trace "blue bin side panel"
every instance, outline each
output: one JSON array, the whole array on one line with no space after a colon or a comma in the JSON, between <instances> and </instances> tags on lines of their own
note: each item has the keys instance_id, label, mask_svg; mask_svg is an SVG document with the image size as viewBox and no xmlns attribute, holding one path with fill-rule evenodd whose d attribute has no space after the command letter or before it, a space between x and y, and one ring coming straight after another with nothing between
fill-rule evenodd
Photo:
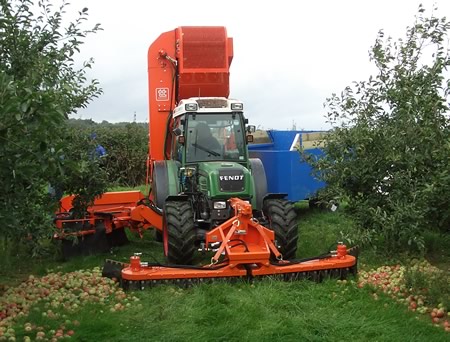
<instances>
[{"instance_id":1,"label":"blue bin side panel","mask_svg":"<svg viewBox=\"0 0 450 342\"><path fill-rule=\"evenodd\" d=\"M250 158L258 158L262 161L266 175L268 191L269 193L278 192L279 185L277 181L279 179L277 163L278 163L277 158L278 158L277 153L273 153L273 151L264 150L260 151L256 150L254 151L249 151Z\"/></svg>"},{"instance_id":2,"label":"blue bin side panel","mask_svg":"<svg viewBox=\"0 0 450 342\"><path fill-rule=\"evenodd\" d=\"M274 148L274 144L272 143L263 143L259 144L250 144L248 145L248 149L249 151L262 150L273 150Z\"/></svg>"},{"instance_id":3,"label":"blue bin side panel","mask_svg":"<svg viewBox=\"0 0 450 342\"><path fill-rule=\"evenodd\" d=\"M259 150L251 150L249 153L251 158L257 158L261 159L265 169L267 180L269 193L287 193L289 201L297 201L307 199L314 195L316 191L323 187L325 183L317 180L311 174L312 169L310 165L302 161L298 151L281 151ZM308 150L309 153L318 154L322 153L320 149Z\"/></svg>"},{"instance_id":4,"label":"blue bin side panel","mask_svg":"<svg viewBox=\"0 0 450 342\"><path fill-rule=\"evenodd\" d=\"M289 152L291 157L290 190L288 198L292 201L297 201L307 199L314 197L318 190L325 186L325 182L319 180L315 178L312 174L312 169L311 165L301 160L300 152L296 151L291 151L293 152ZM319 155L323 153L321 149L313 149L306 152L316 155Z\"/></svg>"}]
</instances>

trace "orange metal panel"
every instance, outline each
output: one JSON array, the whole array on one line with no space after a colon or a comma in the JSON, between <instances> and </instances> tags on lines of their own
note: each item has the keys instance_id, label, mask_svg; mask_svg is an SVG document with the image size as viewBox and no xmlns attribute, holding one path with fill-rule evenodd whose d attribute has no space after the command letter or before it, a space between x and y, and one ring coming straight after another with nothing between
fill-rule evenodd
<instances>
[{"instance_id":1,"label":"orange metal panel","mask_svg":"<svg viewBox=\"0 0 450 342\"><path fill-rule=\"evenodd\" d=\"M137 205L135 204L146 197L139 191L124 191L122 192L108 192L104 193L101 197L95 200L93 206L89 207L89 210L94 211L109 209L128 207L132 206L133 207ZM67 212L73 207L72 202L75 195L70 195L61 199L60 204L60 212Z\"/></svg>"},{"instance_id":2,"label":"orange metal panel","mask_svg":"<svg viewBox=\"0 0 450 342\"><path fill-rule=\"evenodd\" d=\"M177 29L177 37L179 41L179 46L177 58L179 62L179 75L178 100L191 97L229 97L229 69L232 58L232 40L228 39L225 27L181 27Z\"/></svg>"},{"instance_id":3,"label":"orange metal panel","mask_svg":"<svg viewBox=\"0 0 450 342\"><path fill-rule=\"evenodd\" d=\"M149 112L149 153L152 160L164 160L164 145L168 116L174 107L175 101L175 93L176 89L175 85L177 72L176 67L170 60L165 57L175 58L175 51L176 45L175 30L161 34L150 46L148 52L148 78L149 86L148 90Z\"/></svg>"},{"instance_id":4,"label":"orange metal panel","mask_svg":"<svg viewBox=\"0 0 450 342\"><path fill-rule=\"evenodd\" d=\"M122 270L122 278L131 281L142 281L180 279L210 278L235 277L246 277L250 275L253 277L273 275L278 275L327 270L350 268L356 264L356 257L347 254L345 257L331 257L327 259L318 260L314 260L302 263L295 263L284 265L276 265L268 263L253 263L249 262L245 264L251 269L246 268L242 265L225 265L222 267L219 265L209 265L202 268L172 268L169 266L141 266L139 257L133 257L137 258L133 264L132 260L133 267L129 266Z\"/></svg>"},{"instance_id":5,"label":"orange metal panel","mask_svg":"<svg viewBox=\"0 0 450 342\"><path fill-rule=\"evenodd\" d=\"M233 56L233 40L227 37L226 27L205 27L187 26L163 33L152 43L148 51L149 111L149 152L151 160L164 160L164 144L166 137L168 117L179 101L186 98L203 96L229 97L229 69ZM165 146L167 151L170 146Z\"/></svg>"},{"instance_id":6,"label":"orange metal panel","mask_svg":"<svg viewBox=\"0 0 450 342\"><path fill-rule=\"evenodd\" d=\"M163 225L163 217L148 207L144 205L139 205L131 210L131 219L135 222L139 222L143 224L145 229L151 226L154 227L160 231L162 231Z\"/></svg>"},{"instance_id":7,"label":"orange metal panel","mask_svg":"<svg viewBox=\"0 0 450 342\"><path fill-rule=\"evenodd\" d=\"M129 267L122 269L122 278L128 280L134 281L143 280L154 280L177 279L202 278L238 277L246 277L247 273L246 269L238 267L234 268L227 266L219 269L205 267L204 269L198 269L159 267L143 267L135 269Z\"/></svg>"}]
</instances>

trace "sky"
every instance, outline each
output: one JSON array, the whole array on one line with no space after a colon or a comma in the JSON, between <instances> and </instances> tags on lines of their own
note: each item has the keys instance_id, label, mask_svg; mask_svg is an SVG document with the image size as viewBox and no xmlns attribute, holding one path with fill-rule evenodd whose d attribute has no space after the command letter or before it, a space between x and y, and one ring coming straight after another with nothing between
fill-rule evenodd
<instances>
[{"instance_id":1,"label":"sky","mask_svg":"<svg viewBox=\"0 0 450 342\"><path fill-rule=\"evenodd\" d=\"M431 12L435 4L438 8L436 15L450 17L450 1L382 0L375 1L331 0L302 1L286 0L230 0L226 1L182 0L160 1L130 0L73 0L69 8L78 11L87 6L89 15L88 24L100 23L104 30L87 37L77 58L77 64L91 57L96 61L87 76L98 80L103 90L102 95L71 117L113 122L148 122L147 77L147 51L150 45L161 33L173 30L180 26L225 26L234 43L234 56L230 69L230 97L243 101L246 116L251 124L263 129L288 129L325 130L331 128L326 121L324 103L334 93L339 93L354 81L363 81L376 72L373 63L369 59L369 51L381 29L395 40L405 35L406 27L413 25L419 4L423 4L427 12Z\"/></svg>"}]
</instances>

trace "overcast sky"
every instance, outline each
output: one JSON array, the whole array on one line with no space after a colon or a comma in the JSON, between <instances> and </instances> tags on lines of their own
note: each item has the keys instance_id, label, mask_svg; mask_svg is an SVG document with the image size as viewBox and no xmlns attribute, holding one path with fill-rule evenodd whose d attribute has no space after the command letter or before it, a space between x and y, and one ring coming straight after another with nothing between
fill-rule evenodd
<instances>
[{"instance_id":1,"label":"overcast sky","mask_svg":"<svg viewBox=\"0 0 450 342\"><path fill-rule=\"evenodd\" d=\"M100 23L104 30L88 37L79 57L81 61L93 56L95 63L89 75L99 80L105 93L73 118L93 119L98 122L105 120L110 122L133 121L134 113L138 122L148 122L147 85L147 51L149 46L161 33L172 30L179 26L226 26L229 35L234 41L234 57L230 70L230 97L242 100L250 123L266 129L289 129L295 124L298 129L328 129L323 104L332 93L338 93L353 81L365 80L375 70L369 61L368 52L381 28L394 38L403 37L407 26L412 25L420 2L430 12L436 3L438 8L437 15L450 17L450 1L383 0L371 1L330 0L316 1L270 0L231 0L225 1L182 0L160 1L129 0L125 1L109 0L74 0L69 8L78 10L89 7L89 23Z\"/></svg>"}]
</instances>

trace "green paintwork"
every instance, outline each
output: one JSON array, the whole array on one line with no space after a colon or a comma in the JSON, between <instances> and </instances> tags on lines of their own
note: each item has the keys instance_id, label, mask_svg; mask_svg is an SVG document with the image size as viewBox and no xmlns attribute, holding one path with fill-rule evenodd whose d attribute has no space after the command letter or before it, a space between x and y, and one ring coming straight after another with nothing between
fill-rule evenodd
<instances>
[{"instance_id":1,"label":"green paintwork","mask_svg":"<svg viewBox=\"0 0 450 342\"><path fill-rule=\"evenodd\" d=\"M253 178L249 170L241 164L233 162L202 162L198 164L199 185L201 189L207 193L208 198L217 199L227 199L232 197L247 198L252 197L252 206L255 199L254 183ZM219 169L224 169L226 168L242 169L244 176L244 190L239 192L225 192L220 190L219 183Z\"/></svg>"}]
</instances>

